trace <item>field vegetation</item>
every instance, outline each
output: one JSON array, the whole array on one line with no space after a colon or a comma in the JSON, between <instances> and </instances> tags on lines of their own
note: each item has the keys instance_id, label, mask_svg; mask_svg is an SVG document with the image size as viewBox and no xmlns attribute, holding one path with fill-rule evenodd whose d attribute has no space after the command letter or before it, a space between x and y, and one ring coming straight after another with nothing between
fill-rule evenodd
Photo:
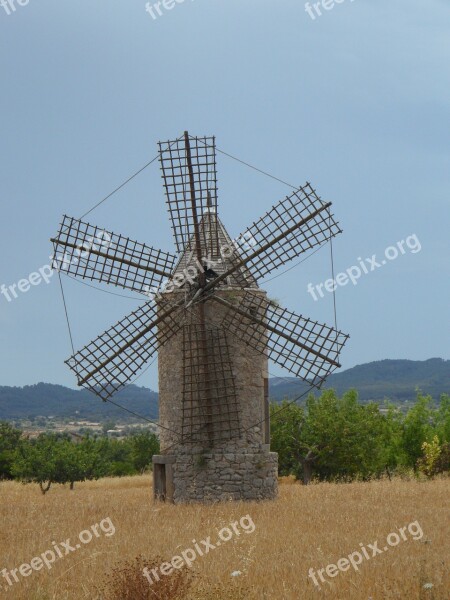
<instances>
[{"instance_id":1,"label":"field vegetation","mask_svg":"<svg viewBox=\"0 0 450 600\"><path fill-rule=\"evenodd\" d=\"M341 484L322 482L306 486L286 477L280 485L279 497L275 502L225 503L207 506L192 505L176 506L152 502L151 475L109 478L81 483L70 494L63 485L56 485L48 495L42 495L37 486L26 486L10 481L0 482L0 549L0 566L11 570L52 548L52 542L77 539L80 532L107 518L114 524L115 535L96 537L88 544L56 561L50 570L45 568L9 586L0 578L3 597L17 600L131 600L181 598L189 600L318 600L325 598L344 600L383 600L387 599L447 600L450 587L448 571L449 542L448 529L449 489L448 478L409 480L399 478ZM177 585L180 596L171 595L171 574L164 579L164 589L150 586L139 570L139 564L155 565L171 559L193 545L192 540L217 539L217 531L248 514L255 525L254 533L237 536L195 561L192 569L183 569ZM323 568L376 541L383 548L387 535L417 521L424 533L420 540L409 537L385 552L363 562L357 572L352 568L318 587L308 575L309 570ZM124 588L134 592L131 596L124 595Z\"/></svg>"}]
</instances>

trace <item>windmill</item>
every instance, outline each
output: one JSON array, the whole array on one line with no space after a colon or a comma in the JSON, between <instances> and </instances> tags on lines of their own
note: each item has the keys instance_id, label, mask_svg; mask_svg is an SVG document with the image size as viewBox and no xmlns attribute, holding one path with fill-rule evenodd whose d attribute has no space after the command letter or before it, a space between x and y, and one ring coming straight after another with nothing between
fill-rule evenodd
<instances>
[{"instance_id":1,"label":"windmill","mask_svg":"<svg viewBox=\"0 0 450 600\"><path fill-rule=\"evenodd\" d=\"M218 217L215 137L192 137L186 132L179 139L159 143L159 156L167 203L177 254L161 251L65 215L57 235L53 240L55 263L60 271L74 277L111 284L146 295L148 299L141 306L65 361L77 377L78 385L88 389L105 401L129 383L158 351L161 455L153 457L155 497L177 502L234 499L273 498L277 492L277 454L270 452L268 398L268 358L314 387L319 387L331 371L339 367L339 355L348 336L334 328L282 308L258 287L258 281L300 255L327 242L341 231L330 210L331 202L323 202L309 183L294 190L233 241Z\"/></svg>"}]
</instances>

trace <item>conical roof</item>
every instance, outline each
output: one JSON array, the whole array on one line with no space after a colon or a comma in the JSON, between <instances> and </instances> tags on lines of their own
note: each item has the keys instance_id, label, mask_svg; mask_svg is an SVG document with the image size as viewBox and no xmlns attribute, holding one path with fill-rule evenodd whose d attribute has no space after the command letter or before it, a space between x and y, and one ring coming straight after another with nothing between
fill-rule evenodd
<instances>
[{"instance_id":1,"label":"conical roof","mask_svg":"<svg viewBox=\"0 0 450 600\"><path fill-rule=\"evenodd\" d=\"M172 279L177 275L182 275L190 267L194 267L199 273L204 265L216 274L221 275L230 269L241 257L238 244L233 241L217 215L215 208L210 207L205 210L198 225L202 260L202 265L198 265L195 235L191 237L174 270ZM220 285L228 287L240 287L257 288L256 280L245 266L241 266Z\"/></svg>"}]
</instances>

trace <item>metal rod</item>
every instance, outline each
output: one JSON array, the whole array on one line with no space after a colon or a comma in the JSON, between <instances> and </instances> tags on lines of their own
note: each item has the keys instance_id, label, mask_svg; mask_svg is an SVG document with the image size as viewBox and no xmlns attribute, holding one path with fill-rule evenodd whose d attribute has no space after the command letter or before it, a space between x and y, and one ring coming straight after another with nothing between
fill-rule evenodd
<instances>
[{"instance_id":1,"label":"metal rod","mask_svg":"<svg viewBox=\"0 0 450 600\"><path fill-rule=\"evenodd\" d=\"M147 267L129 260L121 258L115 256L111 256L107 254L93 249L89 249L88 252L95 255L130 266L150 272L153 272L164 277L170 277L171 273L164 272L156 268ZM49 239L53 244L58 244L75 249L79 249L83 247L79 244L77 245L69 242L63 241L53 238Z\"/></svg>"},{"instance_id":2,"label":"metal rod","mask_svg":"<svg viewBox=\"0 0 450 600\"><path fill-rule=\"evenodd\" d=\"M213 295L209 298L227 307L232 309L239 314L260 325L266 329L287 340L299 347L307 351L337 367L340 368L340 364L319 352L305 345L261 320L237 307L218 296Z\"/></svg>"}]
</instances>

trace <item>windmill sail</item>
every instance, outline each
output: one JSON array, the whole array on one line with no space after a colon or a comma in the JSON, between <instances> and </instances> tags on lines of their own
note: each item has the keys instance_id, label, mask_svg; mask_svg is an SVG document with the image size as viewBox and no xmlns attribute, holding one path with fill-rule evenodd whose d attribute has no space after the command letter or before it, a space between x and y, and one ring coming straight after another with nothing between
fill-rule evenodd
<instances>
[{"instance_id":1,"label":"windmill sail","mask_svg":"<svg viewBox=\"0 0 450 600\"><path fill-rule=\"evenodd\" d=\"M300 187L288 197L278 203L267 213L237 238L248 241L241 249L242 261L250 270L257 281L304 252L324 243L341 232L340 228L329 211L330 203L323 203L309 183L304 186Z\"/></svg>"},{"instance_id":2,"label":"windmill sail","mask_svg":"<svg viewBox=\"0 0 450 600\"><path fill-rule=\"evenodd\" d=\"M179 254L194 246L197 240L200 244L200 239L196 235L196 225L203 219L207 219L209 214L217 213L217 181L215 137L192 137L186 132L183 137L176 140L159 143L160 162L166 195L167 204L176 246Z\"/></svg>"},{"instance_id":3,"label":"windmill sail","mask_svg":"<svg viewBox=\"0 0 450 600\"><path fill-rule=\"evenodd\" d=\"M155 306L148 302L141 307L127 316L68 359L66 363L77 376L78 385L86 388L105 400L129 383L150 359L162 344L172 337L182 326L182 311L177 304L166 305L163 311L159 311Z\"/></svg>"},{"instance_id":4,"label":"windmill sail","mask_svg":"<svg viewBox=\"0 0 450 600\"><path fill-rule=\"evenodd\" d=\"M120 235L115 234L72 217L64 216L57 237L52 239L54 249L53 262L54 268L74 277L111 284L141 293L148 293L152 287L158 287L166 279L170 277L177 258L173 255L153 248Z\"/></svg>"},{"instance_id":5,"label":"windmill sail","mask_svg":"<svg viewBox=\"0 0 450 600\"><path fill-rule=\"evenodd\" d=\"M259 293L248 290L243 297L231 303L217 296L212 296L213 300L230 308L222 321L222 326L251 347L261 352L268 350L269 356L272 360L296 376L317 387L332 371L341 366L338 361L339 355L349 336L329 326L313 321L286 309L281 308Z\"/></svg>"}]
</instances>

